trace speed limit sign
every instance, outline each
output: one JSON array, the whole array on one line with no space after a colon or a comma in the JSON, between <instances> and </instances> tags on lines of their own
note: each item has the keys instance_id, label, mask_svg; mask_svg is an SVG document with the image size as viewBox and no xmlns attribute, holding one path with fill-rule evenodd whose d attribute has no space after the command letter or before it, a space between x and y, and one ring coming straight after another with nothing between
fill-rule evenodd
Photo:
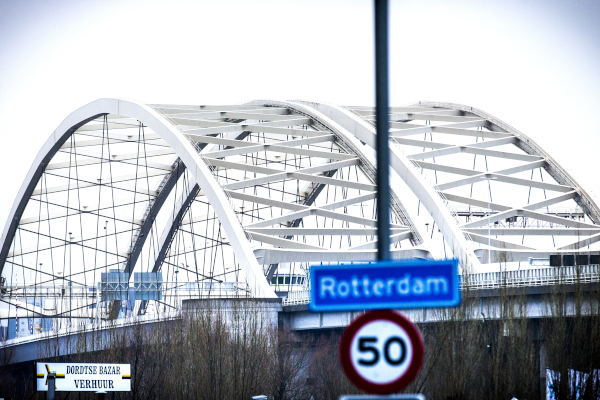
<instances>
[{"instance_id":1,"label":"speed limit sign","mask_svg":"<svg viewBox=\"0 0 600 400\"><path fill-rule=\"evenodd\" d=\"M346 329L343 335L340 346L340 357L343 369L350 380L359 388L369 393L378 394L387 394L397 392L412 382L421 368L424 350L422 337L417 327L403 315L397 312L385 310L378 310L369 312L356 319Z\"/></svg>"}]
</instances>

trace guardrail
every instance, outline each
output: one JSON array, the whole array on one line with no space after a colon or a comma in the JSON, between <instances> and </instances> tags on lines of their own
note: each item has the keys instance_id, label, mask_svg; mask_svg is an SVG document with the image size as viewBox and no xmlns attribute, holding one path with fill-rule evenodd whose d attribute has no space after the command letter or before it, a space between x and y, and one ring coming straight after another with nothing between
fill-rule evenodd
<instances>
[{"instance_id":1,"label":"guardrail","mask_svg":"<svg viewBox=\"0 0 600 400\"><path fill-rule=\"evenodd\" d=\"M544 268L528 269L522 270L472 274L468 275L467 287L472 290L489 289L493 289L503 287L519 287L542 286L559 284L583 283L596 282L600 281L600 265L588 265L586 266L579 266L555 268Z\"/></svg>"},{"instance_id":2,"label":"guardrail","mask_svg":"<svg viewBox=\"0 0 600 400\"><path fill-rule=\"evenodd\" d=\"M463 216L484 216L493 215L499 213L499 211L495 211L482 207L470 206L472 207L452 207L452 212L458 215ZM545 214L566 217L583 217L586 215L582 208L578 207L574 208L559 207L553 208L548 207L550 208L546 208Z\"/></svg>"},{"instance_id":3,"label":"guardrail","mask_svg":"<svg viewBox=\"0 0 600 400\"><path fill-rule=\"evenodd\" d=\"M472 290L493 289L507 287L522 287L547 286L561 284L600 282L600 265L588 265L586 266L581 266L554 268L542 268L508 271L484 273L467 274L466 285L460 287ZM289 292L287 298L283 299L282 304L284 306L307 304L310 302L310 290ZM465 278L461 280L465 283Z\"/></svg>"},{"instance_id":4,"label":"guardrail","mask_svg":"<svg viewBox=\"0 0 600 400\"><path fill-rule=\"evenodd\" d=\"M74 285L76 286L47 284L39 285L32 284L26 285L0 286L0 298L13 298L17 296L23 300L30 299L57 298L88 298L95 299L96 295L117 294L123 293L126 297L130 293L147 293L160 292L168 296L180 293L194 292L202 294L208 292L249 292L248 282L223 282L215 281L211 282L159 281L122 282L116 281L103 281L94 286Z\"/></svg>"},{"instance_id":5,"label":"guardrail","mask_svg":"<svg viewBox=\"0 0 600 400\"><path fill-rule=\"evenodd\" d=\"M288 292L288 297L282 300L282 305L285 306L307 304L308 304L310 300L310 290L303 290L297 291Z\"/></svg>"}]
</instances>

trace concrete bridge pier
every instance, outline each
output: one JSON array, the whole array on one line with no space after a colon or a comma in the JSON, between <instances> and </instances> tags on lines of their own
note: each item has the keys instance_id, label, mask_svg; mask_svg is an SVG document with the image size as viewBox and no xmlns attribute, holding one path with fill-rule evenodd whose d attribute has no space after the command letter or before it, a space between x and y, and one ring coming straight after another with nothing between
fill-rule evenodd
<instances>
[{"instance_id":1,"label":"concrete bridge pier","mask_svg":"<svg viewBox=\"0 0 600 400\"><path fill-rule=\"evenodd\" d=\"M226 298L222 299L195 299L182 301L181 315L183 319L191 317L196 313L201 313L208 312L216 314L221 313L227 322L231 323L245 314L245 317L257 318L274 328L280 327L281 323L280 313L283 310L280 298Z\"/></svg>"}]
</instances>

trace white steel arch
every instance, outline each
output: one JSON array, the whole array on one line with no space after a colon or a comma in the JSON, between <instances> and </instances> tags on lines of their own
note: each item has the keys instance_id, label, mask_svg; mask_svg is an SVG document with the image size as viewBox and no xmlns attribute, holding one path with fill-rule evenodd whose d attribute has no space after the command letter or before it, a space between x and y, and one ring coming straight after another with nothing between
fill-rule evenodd
<instances>
[{"instance_id":1,"label":"white steel arch","mask_svg":"<svg viewBox=\"0 0 600 400\"><path fill-rule=\"evenodd\" d=\"M227 162L222 156L227 155L225 151L205 154L207 162L226 168L256 170L267 173L267 177L261 178L255 183L267 183L296 178L303 173L301 179L311 181L321 187L331 184L344 185L340 182L334 182L308 174L321 173L353 165L359 165L372 173L372 184L375 170L373 157L364 152L362 143L344 128L318 111L295 102L258 100L247 105L285 108L310 119L309 123L316 131L294 131L299 136L312 133L312 143L319 143L319 135L323 134L327 141L333 140L346 146L350 158L335 161L330 165L287 172L288 176L282 176L266 168L258 169L252 165ZM271 244L277 248L256 247L254 251L258 261L271 267L264 270L268 278L272 278L274 271L273 267L281 263L298 262L340 262L371 261L376 259L376 241L338 251L311 246L296 244L269 236L265 232L274 233L277 229L271 228L260 228L255 225L245 226L248 234L259 242ZM394 233L391 238L394 243L408 238L414 246L407 249L396 249L392 251L393 258L408 258L412 257L425 258L431 257L428 249L422 246L424 242L422 234L412 221L410 214L403 205L392 187L392 206L406 228L403 233ZM188 207L195 195L193 189L189 187L178 201L176 210L165 226L161 238L161 249L165 252L184 217L182 209ZM253 203L286 208L281 202L249 196L243 193L235 192L236 188L248 187L248 182L222 186L232 198ZM315 212L331 209L332 205L328 204L325 209L313 206L314 197L306 198L304 205L295 205L290 209L303 214L303 210ZM202 139L210 142L227 144L233 147L241 145L245 137L237 142L230 138L228 142L206 138ZM293 236L302 230L295 227L278 228L279 233ZM278 151L285 153L286 149L293 150L294 140L279 145ZM162 110L166 112L176 112L186 106L165 106ZM250 128L241 126L236 130L232 130L233 135L238 137L241 130ZM371 193L362 198L369 200L375 199L374 186ZM270 128L271 133L280 133L279 128ZM280 218L275 222L290 222ZM301 221L304 216L299 216L296 221ZM206 128L207 132L213 132L212 128ZM374 227L375 221L367 221ZM346 202L349 205L353 204L351 200ZM318 232L317 227L312 232Z\"/></svg>"},{"instance_id":2,"label":"white steel arch","mask_svg":"<svg viewBox=\"0 0 600 400\"><path fill-rule=\"evenodd\" d=\"M263 107L262 125L242 123L202 127L189 131L195 141L212 144L202 150L201 154L231 199L249 239L255 247L254 253L264 268L265 274L280 291L288 278L282 277L280 266L300 263L307 267L310 262L361 262L374 260L376 256L374 236L377 217L367 218L349 215L346 207L361 206L368 202L372 205L375 197L374 176L374 159L363 151L364 145L339 125L314 110L292 102L254 101L244 107ZM395 258L417 257L422 258L432 257L427 248L423 246L423 238L394 192L392 202L394 218L398 218L391 239L396 246L402 241L410 241L412 246L395 248L392 253ZM196 195L192 188L188 188L181 196L172 215L164 226L160 244L161 251L168 259L188 253L187 249L170 249L176 234L186 229L180 227L195 219L185 213ZM176 105L154 105L159 111L181 124L190 123L188 119L202 112L204 107ZM358 236L360 233L372 238L365 243L335 249L322 247L325 236ZM346 193L343 201L328 202L319 195L323 189L332 187L359 191L355 197ZM285 191L285 185L301 181L310 182L300 191L304 194L295 198ZM358 179L358 172L349 171L343 180L335 177L338 172L348 168L360 168L361 182L349 183L347 178ZM248 158L248 154L265 152L263 158ZM273 119L281 109L294 116L278 115L279 121ZM316 224L309 228L307 218L317 218ZM267 213L278 214L277 218L264 218L265 208ZM270 194L264 196L256 195L257 188ZM232 177L234 171L243 171L244 176ZM352 229L344 228L343 223L358 225ZM282 197L277 200L270 190L280 193ZM324 150L322 143L331 143L331 148ZM295 158L285 163L288 154ZM248 179L247 173L254 174L252 179ZM320 239L318 243L313 242L315 236ZM328 218L332 225L325 227ZM239 211L245 207L253 211ZM343 224L334 226L334 220ZM250 195L246 189L255 190ZM361 194L360 189L369 193ZM258 224L253 218L261 220ZM306 240L309 235L313 241Z\"/></svg>"},{"instance_id":3,"label":"white steel arch","mask_svg":"<svg viewBox=\"0 0 600 400\"><path fill-rule=\"evenodd\" d=\"M390 146L390 154L391 168L408 186L417 196L424 205L428 209L450 247L455 257L459 259L462 267L468 270L474 270L479 266L479 262L472 251L468 250L464 235L459 228L440 198L429 184L411 167L409 162L404 155L394 146ZM367 144L375 150L375 128L373 123L369 123L348 109L336 105L325 103L301 102L307 106L321 112L346 129L353 135Z\"/></svg>"},{"instance_id":4,"label":"white steel arch","mask_svg":"<svg viewBox=\"0 0 600 400\"><path fill-rule=\"evenodd\" d=\"M509 125L490 115L473 107L451 103L421 101L404 107L394 107L390 110L392 165L426 208L440 228L449 245L455 249L454 254L477 271L481 264L513 264L520 268L522 262L549 264L549 257L553 255L565 266L598 263L598 247L592 246L600 240L599 209L595 202L571 176L534 141ZM374 109L367 107L339 107L325 104L307 103L323 111L363 136L365 141L374 139L366 133L374 131ZM472 167L465 167L463 161L457 158L472 154ZM485 171L476 169L476 161L484 162ZM474 186L487 183L485 190L474 191ZM456 193L461 189L467 189L470 184L470 193ZM521 201L517 200L520 191L526 194ZM558 192L557 196L549 196L546 192ZM492 197L493 186L501 187L494 189L496 201ZM415 139L416 135L424 135L423 140ZM551 236L551 242L539 239ZM490 169L493 163L499 167Z\"/></svg>"},{"instance_id":5,"label":"white steel arch","mask_svg":"<svg viewBox=\"0 0 600 400\"><path fill-rule=\"evenodd\" d=\"M181 159L211 202L229 238L240 263L242 264L247 282L255 297L273 297L274 293L268 284L247 243L244 239L245 235L228 204L227 199L193 146L175 126L156 111L145 104L130 100L105 98L97 100L82 107L70 114L58 127L40 150L21 187L12 208L2 236L2 268L21 213L39 180L42 170L56 152L75 131L86 123L102 115L111 114L134 118L149 127L165 141Z\"/></svg>"},{"instance_id":6,"label":"white steel arch","mask_svg":"<svg viewBox=\"0 0 600 400\"><path fill-rule=\"evenodd\" d=\"M20 190L3 232L0 259L2 276L0 300L9 306L6 316L25 315L72 318L72 311L82 318L117 317L121 302L132 298L130 281L135 273L163 273L161 299L136 295L135 312L143 313L153 298L156 310L177 307L183 286L189 296L238 296L271 297L309 288L306 271L310 263L367 262L376 260L375 156L374 109L301 101L256 100L246 104L207 106L144 104L130 100L100 99L70 113L44 145ZM600 254L600 210L590 196L533 140L488 114L468 106L447 103L421 102L390 110L392 254L394 258L458 257L464 272L496 271L499 263L506 269L521 269L531 258L547 265L550 255L566 256L565 263L588 264ZM90 252L94 253L89 273L72 269ZM97 204L80 202L81 190L89 190L92 196L97 188ZM82 167L95 168L94 176L83 176ZM124 276L109 278L109 268L119 270ZM54 296L53 309L39 300ZM74 305L71 296L86 298ZM100 304L111 312L97 312ZM105 274L100 286L98 273Z\"/></svg>"}]
</instances>

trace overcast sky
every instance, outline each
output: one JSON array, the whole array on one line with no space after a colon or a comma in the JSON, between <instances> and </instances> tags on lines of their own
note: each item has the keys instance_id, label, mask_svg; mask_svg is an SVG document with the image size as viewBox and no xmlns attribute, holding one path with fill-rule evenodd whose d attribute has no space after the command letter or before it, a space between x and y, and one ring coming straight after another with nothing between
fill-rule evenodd
<instances>
[{"instance_id":1,"label":"overcast sky","mask_svg":"<svg viewBox=\"0 0 600 400\"><path fill-rule=\"evenodd\" d=\"M334 102L344 105L372 105L374 101L372 2L368 1L98 1L22 1L0 0L0 167L3 191L0 197L0 222L2 226L21 183L42 144L69 112L100 97L127 97L149 102L195 104L233 104L258 98L299 99ZM467 104L487 111L528 135L553 156L596 198L600 197L598 158L600 138L596 115L600 109L600 1L455 1L391 1L391 105L401 105L420 100L437 100Z\"/></svg>"}]
</instances>

